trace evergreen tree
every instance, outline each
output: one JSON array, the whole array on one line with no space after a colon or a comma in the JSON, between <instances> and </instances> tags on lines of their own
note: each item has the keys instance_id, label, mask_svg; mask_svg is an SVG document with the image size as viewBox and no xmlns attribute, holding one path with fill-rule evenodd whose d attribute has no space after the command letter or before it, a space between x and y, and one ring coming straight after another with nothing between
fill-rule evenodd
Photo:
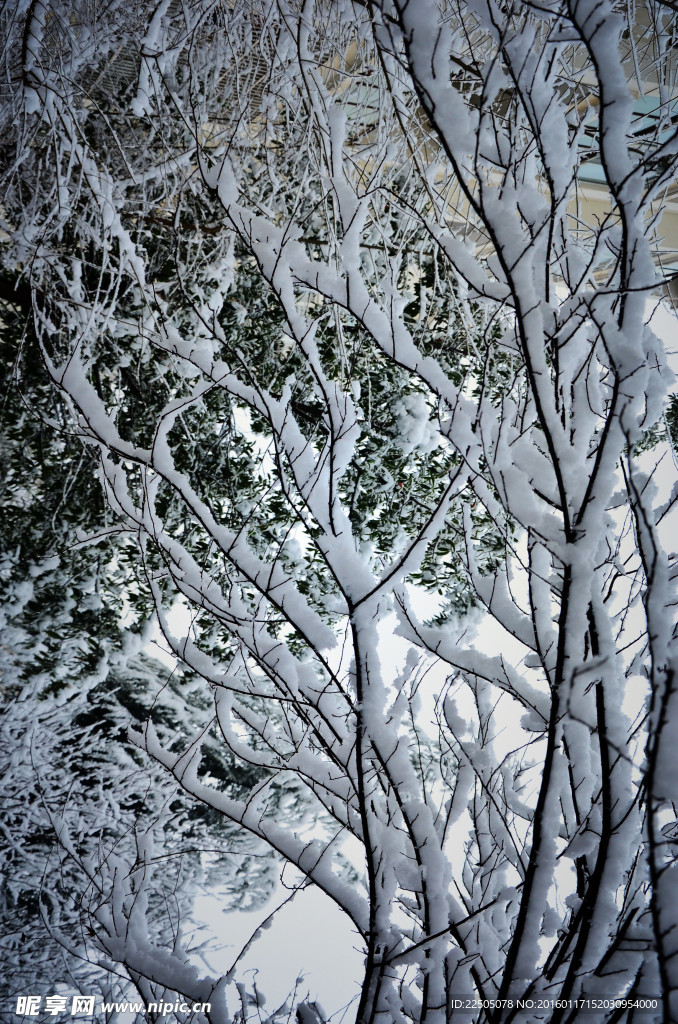
<instances>
[{"instance_id":1,"label":"evergreen tree","mask_svg":"<svg viewBox=\"0 0 678 1024\"><path fill-rule=\"evenodd\" d=\"M196 926L190 926L192 900L204 885L213 886L229 906L249 908L267 899L275 879L275 857L236 837L224 820L184 797L178 785L168 787L128 738L128 727L143 729L149 720L170 745L185 742L195 729L209 728L211 703L198 693L190 674L171 670L141 652L150 635L144 625L151 604L129 557L129 542L107 510L97 473L99 461L93 448L82 445L41 359L25 295L5 276L2 300L0 458L3 515L0 525L0 566L4 598L1 610L0 682L3 710L0 725L0 773L3 779L3 803L0 813L0 947L4 964L13 964L0 981L0 1017L13 1021L15 998L27 992L49 994L59 991L97 993L104 999L121 998L136 980L100 964L107 948L95 938L107 933L96 917L113 884L112 864L127 877L140 853L153 847L162 870L146 882L150 900L149 921L159 948L177 948L179 917L190 944ZM254 785L261 773L235 764L232 756L208 739L201 775L237 794Z\"/></svg>"}]
</instances>

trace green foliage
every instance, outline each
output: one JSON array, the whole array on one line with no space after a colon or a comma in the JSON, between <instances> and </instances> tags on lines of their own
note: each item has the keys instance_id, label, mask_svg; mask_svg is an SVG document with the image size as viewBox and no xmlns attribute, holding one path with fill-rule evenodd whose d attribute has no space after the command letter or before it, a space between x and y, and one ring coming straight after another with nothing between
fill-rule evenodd
<instances>
[{"instance_id":1,"label":"green foliage","mask_svg":"<svg viewBox=\"0 0 678 1024\"><path fill-rule=\"evenodd\" d=\"M0 998L30 990L53 992L55 983L67 979L110 993L116 981L95 966L100 952L90 943L93 903L109 857L134 857L135 835L150 832L166 866L151 893L150 919L158 926L157 942L173 946L168 901L182 906L182 916L189 922L191 901L199 884L210 882L233 907L249 908L266 899L275 883L275 857L235 833L222 817L189 800L175 785L168 785L128 739L128 726L141 729L149 718L168 745L184 743L201 728L208 729L199 773L206 782L241 797L263 777L260 769L238 764L209 728L213 707L189 672L171 671L143 655L129 656L142 642L142 628L152 606L136 563L136 548L109 511L98 479L98 449L81 443L75 424L48 377L33 331L30 312L5 276L0 311L0 489L4 513L0 523L0 571L5 599L0 611L3 639L0 649L0 689L5 712L0 720L0 770L5 784L0 827L0 947L3 961L14 965L0 988ZM130 396L119 410L119 422L130 437L144 436L167 395L166 384L153 405L151 378L159 369L140 359L134 368L102 359L94 374L101 389L124 383ZM206 474L213 488L230 473L219 460L225 428L200 433L199 444L190 446L190 432L199 430L194 409L178 426L177 461L200 487ZM219 392L207 396L201 414L212 425L228 418ZM80 535L100 534L98 544L79 543ZM57 839L64 829L69 830L71 847ZM167 517L177 514L168 504Z\"/></svg>"},{"instance_id":2,"label":"green foliage","mask_svg":"<svg viewBox=\"0 0 678 1024\"><path fill-rule=\"evenodd\" d=\"M105 505L98 479L95 449L83 447L73 435L73 428L47 374L25 308L5 302L0 310L0 370L3 387L0 408L0 492L4 513L0 527L0 568L6 600L4 611L12 638L12 673L2 681L7 695L19 693L21 686L42 679L41 694L58 693L64 686L72 690L90 677L94 679L112 650L120 647L123 635L121 619L133 600L138 600L136 623L140 620L144 603L130 570L129 547L117 542L105 540L94 549L78 548L77 538L79 530L105 533L114 525Z\"/></svg>"},{"instance_id":3,"label":"green foliage","mask_svg":"<svg viewBox=\"0 0 678 1024\"><path fill-rule=\"evenodd\" d=\"M649 429L645 430L639 442L633 447L636 454L654 449L662 442L669 443L674 453L678 454L678 393L668 394L663 417Z\"/></svg>"}]
</instances>

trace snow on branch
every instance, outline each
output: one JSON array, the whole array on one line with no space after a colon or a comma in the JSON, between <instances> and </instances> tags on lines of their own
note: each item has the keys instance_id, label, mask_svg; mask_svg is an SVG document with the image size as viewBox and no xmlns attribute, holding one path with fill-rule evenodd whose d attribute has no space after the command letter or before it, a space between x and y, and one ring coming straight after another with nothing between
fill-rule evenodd
<instances>
[{"instance_id":1,"label":"snow on branch","mask_svg":"<svg viewBox=\"0 0 678 1024\"><path fill-rule=\"evenodd\" d=\"M675 870L664 830L674 812L670 790L675 695L674 568L665 546L674 507L656 496L657 425L673 379L662 344L649 325L648 300L663 281L655 259L659 197L676 168L675 115L636 122L651 105L675 110L675 27L667 4L575 0L509 5L499 0L358 0L175 5L126 16L117 5L89 31L111 33L124 62L81 64L84 39L57 0L24 13L23 100L13 132L17 155L5 161L6 266L31 280L35 326L52 379L72 410L74 432L97 451L106 501L138 546L138 569L172 653L202 680L213 717L180 744L159 740L151 721L133 738L194 799L268 846L337 904L360 935L366 962L356 1010L359 1023L456 1020L460 996L479 1000L471 1019L496 1024L520 1019L519 1002L531 999L552 1023L575 1020L577 1000L601 1000L592 1021L634 1020L628 999L656 998L653 1020L669 1021L677 1010ZM116 923L117 878L97 915L109 957L164 985L175 961L147 951ZM201 750L209 737L255 777L237 794L204 774ZM180 598L192 622L178 637L168 611ZM177 990L204 995L189 967ZM48 31L62 40L58 58L43 43ZM285 793L301 811L285 818Z\"/></svg>"}]
</instances>

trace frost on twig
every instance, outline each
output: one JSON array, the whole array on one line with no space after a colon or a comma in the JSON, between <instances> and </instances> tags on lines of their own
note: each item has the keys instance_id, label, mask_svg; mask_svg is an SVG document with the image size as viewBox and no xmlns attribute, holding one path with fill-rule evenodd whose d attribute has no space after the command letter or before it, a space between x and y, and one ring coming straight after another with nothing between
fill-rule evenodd
<instances>
[{"instance_id":1,"label":"frost on twig","mask_svg":"<svg viewBox=\"0 0 678 1024\"><path fill-rule=\"evenodd\" d=\"M664 3L622 8L602 0L508 6L493 0L235 3L161 4L148 18L113 7L91 28L53 2L39 32L24 18L26 90L11 91L17 159L5 161L6 265L27 270L44 358L84 443L97 450L106 502L138 545L138 564L171 651L204 681L214 717L181 744L165 740L148 724L133 738L187 793L281 856L344 911L366 955L357 1011L359 1022L456 1019L456 997L479 999L476 1021L511 1021L519 1000L543 1000L549 1022L573 1021L575 1000L603 1000L594 1020L634 1019L615 999L656 998L656 1021L676 1015L675 878L671 848L675 642L672 630L675 578L664 544L670 516L655 497L658 449L642 452L673 381L664 352L648 323L648 299L662 282L654 256L661 205L676 162L673 12ZM238 795L201 770L207 736L257 777ZM178 596L191 613L191 627L177 637L167 612ZM81 60L92 35L111 40L86 69ZM110 890L97 921L110 931L116 896ZM109 957L127 963L127 938L118 932ZM296 1010L300 1024L323 1017L307 1002ZM116 45L127 61L116 77L107 62ZM590 206L593 167L603 206ZM190 968L173 984L193 992ZM656 113L641 121L641 92ZM132 969L151 976L148 958Z\"/></svg>"}]
</instances>

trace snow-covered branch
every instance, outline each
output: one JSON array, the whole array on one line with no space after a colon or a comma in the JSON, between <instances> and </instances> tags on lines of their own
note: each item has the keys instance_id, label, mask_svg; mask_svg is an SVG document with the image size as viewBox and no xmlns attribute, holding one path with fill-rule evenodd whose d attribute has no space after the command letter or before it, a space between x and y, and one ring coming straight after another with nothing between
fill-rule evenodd
<instances>
[{"instance_id":1,"label":"snow-covered branch","mask_svg":"<svg viewBox=\"0 0 678 1024\"><path fill-rule=\"evenodd\" d=\"M656 499L657 431L673 376L649 322L649 299L663 282L655 258L659 201L676 161L673 14L664 3L622 8L606 0L561 0L510 6L496 0L266 1L160 6L137 23L114 3L95 25L46 0L26 11L13 47L23 75L11 81L15 157L5 161L6 266L30 279L42 353L82 441L96 451L107 504L138 544L138 567L172 653L203 681L212 716L181 743L160 741L150 721L133 738L189 795L280 855L341 908L364 942L365 970L357 1011L359 1022L456 1020L459 997L482 1000L472 1019L498 1024L519 1018L519 1001L532 1000L553 1023L576 1019L576 1000L602 1000L591 1020L620 1020L614 1000L655 997L662 1022L676 1013L675 871L667 853L675 689L675 569L664 547L673 507ZM156 983L173 974L171 957L148 973L116 924L113 889L97 918L109 956ZM201 771L201 748L208 736L257 777L239 795ZM177 637L168 612L177 599L191 612L191 627ZM87 40L105 30L109 38L99 63ZM205 993L187 965L185 993ZM284 793L292 790L298 811L286 817Z\"/></svg>"}]
</instances>

